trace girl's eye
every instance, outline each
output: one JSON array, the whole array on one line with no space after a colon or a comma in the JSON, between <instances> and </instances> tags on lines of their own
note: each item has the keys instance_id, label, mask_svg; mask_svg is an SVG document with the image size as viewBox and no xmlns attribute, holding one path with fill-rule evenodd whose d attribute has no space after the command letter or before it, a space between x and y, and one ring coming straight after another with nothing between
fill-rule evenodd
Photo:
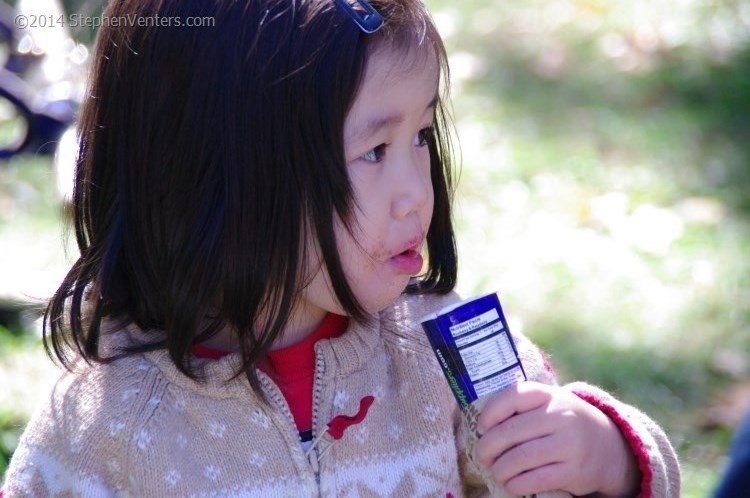
<instances>
[{"instance_id":1,"label":"girl's eye","mask_svg":"<svg viewBox=\"0 0 750 498\"><path fill-rule=\"evenodd\" d=\"M428 127L424 128L418 132L416 139L416 145L422 147L428 144L428 141L432 139L434 133L434 129L433 125Z\"/></svg>"},{"instance_id":2,"label":"girl's eye","mask_svg":"<svg viewBox=\"0 0 750 498\"><path fill-rule=\"evenodd\" d=\"M382 161L385 155L386 144L381 144L362 155L360 158L368 162L377 163Z\"/></svg>"}]
</instances>

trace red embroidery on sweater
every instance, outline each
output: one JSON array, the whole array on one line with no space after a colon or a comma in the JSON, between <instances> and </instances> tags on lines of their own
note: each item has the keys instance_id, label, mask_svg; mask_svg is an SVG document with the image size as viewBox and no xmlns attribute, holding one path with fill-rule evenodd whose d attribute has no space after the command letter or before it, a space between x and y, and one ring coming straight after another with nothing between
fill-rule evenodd
<instances>
[{"instance_id":1,"label":"red embroidery on sweater","mask_svg":"<svg viewBox=\"0 0 750 498\"><path fill-rule=\"evenodd\" d=\"M328 428L327 432L336 440L340 440L343 435L345 430L354 425L361 423L366 416L370 407L374 401L374 396L365 396L360 401L359 411L353 416L341 415L333 418L328 424Z\"/></svg>"},{"instance_id":2,"label":"red embroidery on sweater","mask_svg":"<svg viewBox=\"0 0 750 498\"><path fill-rule=\"evenodd\" d=\"M600 410L612 420L616 424L630 446L637 459L639 469L642 475L641 488L638 498L652 498L652 488L653 474L650 464L648 449L631 424L610 405L606 404L603 400L592 394L583 392L573 391L577 396Z\"/></svg>"}]
</instances>

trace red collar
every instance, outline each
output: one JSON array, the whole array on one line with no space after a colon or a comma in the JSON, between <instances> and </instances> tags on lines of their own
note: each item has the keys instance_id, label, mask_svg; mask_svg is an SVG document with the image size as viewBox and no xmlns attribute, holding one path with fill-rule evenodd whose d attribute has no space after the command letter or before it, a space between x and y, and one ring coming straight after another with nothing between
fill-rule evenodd
<instances>
[{"instance_id":1,"label":"red collar","mask_svg":"<svg viewBox=\"0 0 750 498\"><path fill-rule=\"evenodd\" d=\"M314 371L314 346L319 340L336 338L345 332L348 324L348 317L332 313L328 313L318 327L302 341L280 349L270 351L266 357L270 366L278 375L286 378L295 377L298 372ZM220 359L229 354L229 351L209 347L203 344L194 344L191 348L192 354L198 358L216 360Z\"/></svg>"}]
</instances>

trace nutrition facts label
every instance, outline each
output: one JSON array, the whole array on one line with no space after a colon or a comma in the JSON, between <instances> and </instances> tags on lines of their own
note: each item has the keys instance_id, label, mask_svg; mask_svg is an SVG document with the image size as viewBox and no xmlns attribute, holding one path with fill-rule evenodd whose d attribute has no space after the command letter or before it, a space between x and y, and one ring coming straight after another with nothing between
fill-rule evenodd
<instances>
[{"instance_id":1,"label":"nutrition facts label","mask_svg":"<svg viewBox=\"0 0 750 498\"><path fill-rule=\"evenodd\" d=\"M450 330L478 397L493 393L524 379L524 375L510 338L496 310L493 309L462 323L451 326Z\"/></svg>"}]
</instances>

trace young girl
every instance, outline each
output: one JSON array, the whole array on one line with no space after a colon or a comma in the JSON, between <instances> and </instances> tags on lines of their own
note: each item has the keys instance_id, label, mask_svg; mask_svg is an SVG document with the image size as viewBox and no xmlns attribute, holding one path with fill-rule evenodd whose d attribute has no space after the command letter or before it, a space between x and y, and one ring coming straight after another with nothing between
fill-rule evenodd
<instances>
[{"instance_id":1,"label":"young girl","mask_svg":"<svg viewBox=\"0 0 750 498\"><path fill-rule=\"evenodd\" d=\"M46 406L29 423L7 473L5 496L457 496L487 492L479 471L510 495L553 494L678 497L679 471L673 450L660 428L639 411L584 383L559 387L542 354L524 337L515 337L529 380L490 399L479 420L481 437L469 456L457 405L419 326L419 318L455 301L456 258L450 207L452 189L444 107L447 84L446 55L433 23L420 0L385 0L350 3L340 0L124 0L112 2L98 37L89 98L82 113L74 204L76 233L81 255L49 304L46 317L48 347L71 370L59 380Z\"/></svg>"}]
</instances>

